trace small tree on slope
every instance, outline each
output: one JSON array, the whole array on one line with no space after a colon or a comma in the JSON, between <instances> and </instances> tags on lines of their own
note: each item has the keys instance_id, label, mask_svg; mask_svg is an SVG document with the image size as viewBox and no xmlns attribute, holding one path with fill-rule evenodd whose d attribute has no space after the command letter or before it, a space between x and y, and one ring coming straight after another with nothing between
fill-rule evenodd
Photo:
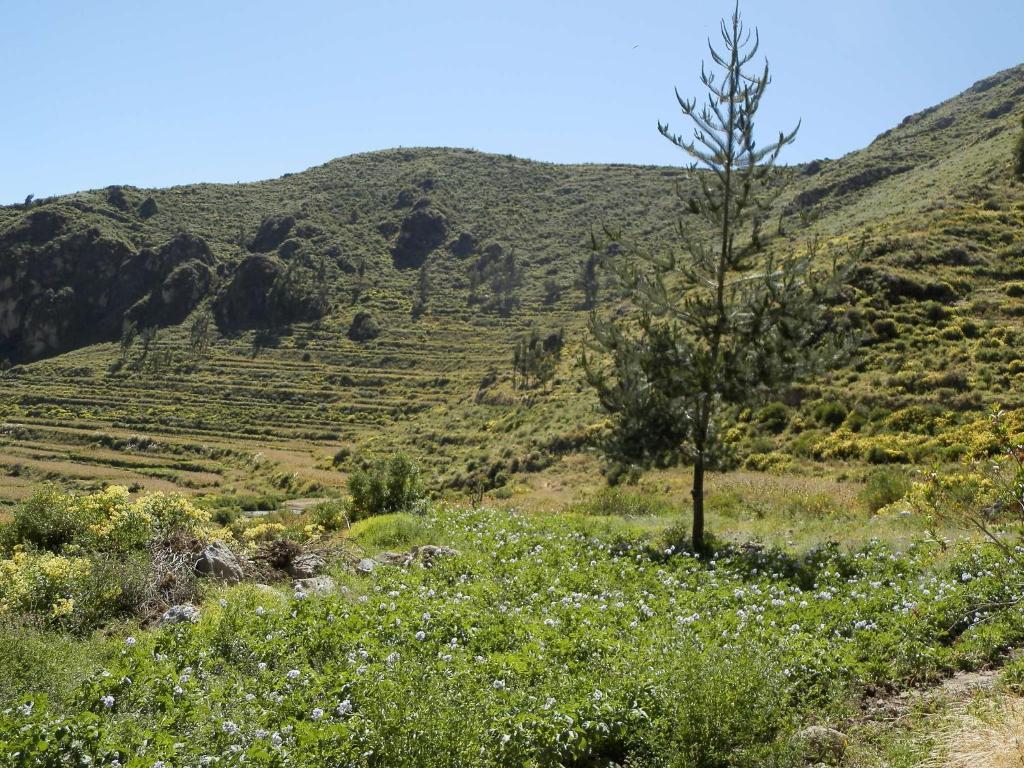
<instances>
[{"instance_id":1,"label":"small tree on slope","mask_svg":"<svg viewBox=\"0 0 1024 768\"><path fill-rule=\"evenodd\" d=\"M688 187L700 191L691 197L676 187L688 213L702 222L700 229L679 224L683 254L654 255L630 248L629 257L609 261L630 298L631 310L623 317L592 314L589 340L581 362L603 408L612 415L613 428L604 450L616 463L635 466L666 465L682 458L693 462L693 548L704 550L704 473L719 462L723 432L740 408L765 399L808 372L829 366L838 358L840 334L828 323L825 308L840 285L841 271L833 260L831 270L817 270L814 245L801 255L765 256L758 226L780 184L774 165L781 149L794 141L796 129L763 146L754 141L754 119L770 79L767 63L761 73L744 70L758 50L759 38L745 30L737 8L731 19L722 21L723 52L711 47L711 58L719 71L702 69L701 80L709 95L702 107L676 94L682 113L695 125L692 141L659 124L659 132L691 158Z\"/></svg>"}]
</instances>

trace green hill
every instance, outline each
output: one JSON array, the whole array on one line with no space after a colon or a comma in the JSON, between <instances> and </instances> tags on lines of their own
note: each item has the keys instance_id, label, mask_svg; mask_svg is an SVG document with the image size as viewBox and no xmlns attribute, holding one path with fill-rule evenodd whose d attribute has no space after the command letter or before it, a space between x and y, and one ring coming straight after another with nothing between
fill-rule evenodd
<instances>
[{"instance_id":1,"label":"green hill","mask_svg":"<svg viewBox=\"0 0 1024 768\"><path fill-rule=\"evenodd\" d=\"M0 209L0 358L8 361L0 380L0 497L11 502L45 479L88 488L111 480L141 487L301 495L336 486L355 460L401 447L419 458L443 487L500 486L518 473L536 472L586 448L603 419L572 365L587 315L577 277L590 254L590 230L608 223L644 245L670 247L681 206L672 189L682 169L617 165L555 165L458 149L401 149L347 157L269 182L144 190L122 185ZM865 240L866 245L848 308L864 334L852 364L828 378L797 387L782 402L745 416L735 438L738 461L760 469L791 461L893 462L954 459L970 447L972 423L994 405L1016 410L1023 402L1024 187L1011 176L1011 157L1024 107L1024 66L991 77L944 103L908 118L858 153L787 169L791 182L773 214L771 249L800 248L819 237L825 253ZM513 387L511 364L514 343L534 327L544 335L561 330L566 343L552 381L525 391ZM603 285L597 300L608 311L616 306L614 288ZM120 343L126 320L140 332L130 345Z\"/></svg>"}]
</instances>

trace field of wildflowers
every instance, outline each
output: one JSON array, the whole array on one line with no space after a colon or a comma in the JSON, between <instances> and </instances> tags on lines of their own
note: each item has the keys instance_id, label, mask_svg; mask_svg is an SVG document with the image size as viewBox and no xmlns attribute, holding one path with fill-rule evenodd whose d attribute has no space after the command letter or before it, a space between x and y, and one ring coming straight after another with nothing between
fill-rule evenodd
<instances>
[{"instance_id":1,"label":"field of wildflowers","mask_svg":"<svg viewBox=\"0 0 1024 768\"><path fill-rule=\"evenodd\" d=\"M380 567L363 576L336 566L337 593L323 596L251 584L221 589L204 603L199 621L153 630L129 629L107 640L104 661L63 700L23 693L6 696L0 716L0 753L5 764L20 766L505 766L743 766L790 765L801 758L793 734L808 724L832 724L849 717L859 690L919 683L989 662L1024 635L1024 617L1017 606L1023 585L1004 553L967 543L955 551L924 541L900 553L879 542L851 552L827 545L798 556L752 548L725 548L713 559L699 560L668 541L612 518L540 516L436 506L418 521L420 537L458 547L462 554L427 567Z\"/></svg>"}]
</instances>

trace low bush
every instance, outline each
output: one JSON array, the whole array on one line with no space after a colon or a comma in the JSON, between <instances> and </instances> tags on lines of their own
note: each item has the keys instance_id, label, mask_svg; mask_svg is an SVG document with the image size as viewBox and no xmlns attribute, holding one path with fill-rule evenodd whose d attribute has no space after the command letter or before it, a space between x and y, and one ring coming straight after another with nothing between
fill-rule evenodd
<instances>
[{"instance_id":1,"label":"low bush","mask_svg":"<svg viewBox=\"0 0 1024 768\"><path fill-rule=\"evenodd\" d=\"M351 498L351 519L355 520L376 515L410 510L416 502L424 498L424 492L418 468L405 454L399 454L386 460L380 461L367 468L354 471L348 481L348 488Z\"/></svg>"},{"instance_id":2,"label":"low bush","mask_svg":"<svg viewBox=\"0 0 1024 768\"><path fill-rule=\"evenodd\" d=\"M905 471L893 469L880 469L869 473L865 479L865 483L859 494L861 500L872 515L880 509L904 498L912 489L912 482Z\"/></svg>"},{"instance_id":3,"label":"low bush","mask_svg":"<svg viewBox=\"0 0 1024 768\"><path fill-rule=\"evenodd\" d=\"M82 496L46 489L19 506L3 534L8 558L0 560L0 617L30 617L39 623L84 632L117 618L149 615L167 606L168 600L192 597L195 588L191 557L213 533L209 515L183 496L152 493L133 500L125 487L111 486L102 491Z\"/></svg>"},{"instance_id":4,"label":"low bush","mask_svg":"<svg viewBox=\"0 0 1024 768\"><path fill-rule=\"evenodd\" d=\"M783 403L775 402L764 406L755 414L754 419L759 426L766 431L772 434L779 434L784 431L789 422L790 414L789 410Z\"/></svg>"},{"instance_id":5,"label":"low bush","mask_svg":"<svg viewBox=\"0 0 1024 768\"><path fill-rule=\"evenodd\" d=\"M813 415L818 423L831 429L835 430L841 426L847 417L848 411L846 407L839 403L835 402L824 402L817 405L813 410Z\"/></svg>"},{"instance_id":6,"label":"low bush","mask_svg":"<svg viewBox=\"0 0 1024 768\"><path fill-rule=\"evenodd\" d=\"M331 532L339 531L348 526L349 520L347 506L341 500L331 500L319 504L312 508L310 512L313 523L326 531Z\"/></svg>"},{"instance_id":7,"label":"low bush","mask_svg":"<svg viewBox=\"0 0 1024 768\"><path fill-rule=\"evenodd\" d=\"M38 492L15 508L12 521L5 530L5 543L9 548L15 544L20 543L57 553L66 545L80 537L94 521L86 517L85 511L69 496L53 488L47 488Z\"/></svg>"}]
</instances>

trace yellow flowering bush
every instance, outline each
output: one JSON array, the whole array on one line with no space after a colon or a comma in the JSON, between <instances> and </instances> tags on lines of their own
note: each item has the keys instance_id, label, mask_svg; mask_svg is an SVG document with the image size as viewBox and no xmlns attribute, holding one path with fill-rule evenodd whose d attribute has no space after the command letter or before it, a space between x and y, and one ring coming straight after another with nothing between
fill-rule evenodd
<instances>
[{"instance_id":1,"label":"yellow flowering bush","mask_svg":"<svg viewBox=\"0 0 1024 768\"><path fill-rule=\"evenodd\" d=\"M858 456L861 450L860 439L856 434L845 428L839 428L814 445L812 449L813 456L818 459L848 459Z\"/></svg>"},{"instance_id":2,"label":"yellow flowering bush","mask_svg":"<svg viewBox=\"0 0 1024 768\"><path fill-rule=\"evenodd\" d=\"M261 523L244 530L241 535L243 540L247 542L265 541L277 538L285 532L286 528L283 524L277 523Z\"/></svg>"},{"instance_id":3,"label":"yellow flowering bush","mask_svg":"<svg viewBox=\"0 0 1024 768\"><path fill-rule=\"evenodd\" d=\"M996 489L992 479L981 472L966 469L961 471L946 473L932 473L924 482L915 482L906 498L908 504L916 511L922 514L944 518L957 518L993 503Z\"/></svg>"},{"instance_id":4,"label":"yellow flowering bush","mask_svg":"<svg viewBox=\"0 0 1024 768\"><path fill-rule=\"evenodd\" d=\"M167 494L156 492L142 497L135 502L135 506L139 513L148 516L157 531L163 532L182 530L198 534L212 525L209 513L193 504L188 498L181 494Z\"/></svg>"},{"instance_id":5,"label":"yellow flowering bush","mask_svg":"<svg viewBox=\"0 0 1024 768\"><path fill-rule=\"evenodd\" d=\"M14 512L8 535L15 542L21 542L43 549L57 551L80 537L95 520L88 519L75 497L48 486L39 491L17 507Z\"/></svg>"},{"instance_id":6,"label":"yellow flowering bush","mask_svg":"<svg viewBox=\"0 0 1024 768\"><path fill-rule=\"evenodd\" d=\"M70 614L75 609L75 597L92 574L92 564L88 558L66 557L47 552L32 553L19 550L10 559L0 560L0 615L16 612L44 613L57 618Z\"/></svg>"},{"instance_id":7,"label":"yellow flowering bush","mask_svg":"<svg viewBox=\"0 0 1024 768\"><path fill-rule=\"evenodd\" d=\"M66 493L50 488L40 492L16 509L11 534L12 540L45 550L59 552L72 543L90 550L124 551L143 547L156 535L183 530L200 536L211 527L210 515L180 494L151 493L134 500L126 487L114 485L98 492L85 495Z\"/></svg>"},{"instance_id":8,"label":"yellow flowering bush","mask_svg":"<svg viewBox=\"0 0 1024 768\"><path fill-rule=\"evenodd\" d=\"M128 490L121 486L111 486L101 492L81 497L78 502L89 518L97 521L89 527L91 543L99 548L113 550L124 550L137 548L145 545L152 533L152 518L131 501Z\"/></svg>"}]
</instances>

